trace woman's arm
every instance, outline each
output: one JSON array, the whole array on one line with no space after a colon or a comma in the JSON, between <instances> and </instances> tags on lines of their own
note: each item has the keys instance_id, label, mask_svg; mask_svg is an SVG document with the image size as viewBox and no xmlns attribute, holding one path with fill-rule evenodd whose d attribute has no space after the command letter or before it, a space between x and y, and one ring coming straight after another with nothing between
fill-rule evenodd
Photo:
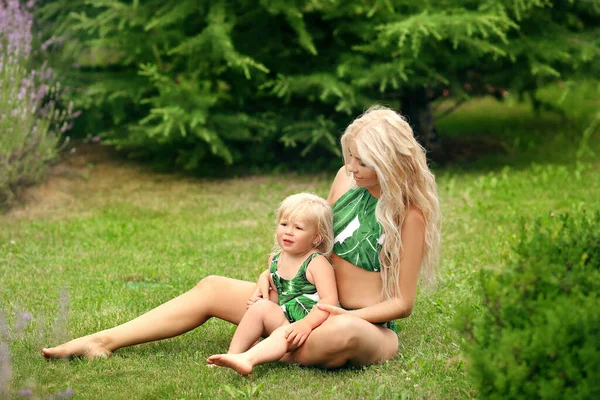
<instances>
[{"instance_id":1,"label":"woman's arm","mask_svg":"<svg viewBox=\"0 0 600 400\"><path fill-rule=\"evenodd\" d=\"M325 306L320 306L321 309L331 312L333 314L349 313L374 323L384 322L400 318L408 317L412 312L416 296L416 292L424 249L425 231L425 220L421 212L415 209L411 209L407 214L402 227L402 239L403 245L399 272L400 291L394 299L385 300L367 307L358 310L348 311L337 308L337 309Z\"/></svg>"},{"instance_id":2,"label":"woman's arm","mask_svg":"<svg viewBox=\"0 0 600 400\"><path fill-rule=\"evenodd\" d=\"M271 270L267 270L267 276L269 283L270 287L269 294L267 298L270 301L278 304L278 293L275 285L272 279L272 277L270 271Z\"/></svg>"},{"instance_id":3,"label":"woman's arm","mask_svg":"<svg viewBox=\"0 0 600 400\"><path fill-rule=\"evenodd\" d=\"M275 289L274 285L270 278L270 268L266 267L268 268L260 274L257 280L255 288L251 296L247 301L247 309L257 301L261 299L271 299L273 290L269 290L272 288ZM268 261L268 266L272 265L271 264L272 260L272 256L269 256ZM277 302L277 298L276 298L274 302Z\"/></svg>"},{"instance_id":4,"label":"woman's arm","mask_svg":"<svg viewBox=\"0 0 600 400\"><path fill-rule=\"evenodd\" d=\"M330 205L332 205L345 193L352 187L354 183L353 178L349 176L346 170L345 165L339 169L333 182L327 200Z\"/></svg>"}]
</instances>

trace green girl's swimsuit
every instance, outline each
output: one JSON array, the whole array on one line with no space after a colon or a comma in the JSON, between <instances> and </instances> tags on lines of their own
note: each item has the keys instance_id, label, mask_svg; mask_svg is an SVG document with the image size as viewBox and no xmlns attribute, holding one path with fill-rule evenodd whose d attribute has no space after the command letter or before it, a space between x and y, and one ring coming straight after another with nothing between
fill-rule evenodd
<instances>
[{"instance_id":1,"label":"green girl's swimsuit","mask_svg":"<svg viewBox=\"0 0 600 400\"><path fill-rule=\"evenodd\" d=\"M333 252L340 257L359 267L368 271L380 272L380 265L379 256L385 236L375 214L378 199L372 196L367 189L357 187L349 190L337 200L333 206L333 220L334 242ZM394 320L381 324L397 333L398 327Z\"/></svg>"},{"instance_id":2,"label":"green girl's swimsuit","mask_svg":"<svg viewBox=\"0 0 600 400\"><path fill-rule=\"evenodd\" d=\"M308 266L313 259L321 253L312 253L302 264L295 276L291 279L287 280L279 276L277 269L278 263L281 253L279 253L272 258L270 269L270 275L278 294L278 302L288 321L292 323L300 320L305 317L319 300L319 296L315 285L309 282L306 276L306 271Z\"/></svg>"}]
</instances>

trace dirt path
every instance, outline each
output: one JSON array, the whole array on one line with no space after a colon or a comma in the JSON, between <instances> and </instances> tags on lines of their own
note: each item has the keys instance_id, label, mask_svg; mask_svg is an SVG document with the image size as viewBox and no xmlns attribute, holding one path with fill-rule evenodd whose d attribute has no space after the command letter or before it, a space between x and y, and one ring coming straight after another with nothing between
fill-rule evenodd
<instances>
[{"instance_id":1,"label":"dirt path","mask_svg":"<svg viewBox=\"0 0 600 400\"><path fill-rule=\"evenodd\" d=\"M111 191L122 182L129 182L149 179L151 175L148 171L144 171L141 166L119 157L113 149L97 144L88 144L82 143L73 146L62 154L58 163L52 166L45 180L34 186L25 189L21 196L19 204L8 211L3 217L9 219L50 217L55 213L63 214L66 208L75 213L85 212L82 208L88 198L99 192Z\"/></svg>"},{"instance_id":2,"label":"dirt path","mask_svg":"<svg viewBox=\"0 0 600 400\"><path fill-rule=\"evenodd\" d=\"M200 197L207 201L220 202L223 197L235 197L234 203L246 204L260 192L268 192L268 188L273 185L285 187L290 191L313 191L325 182L330 181L314 176L293 177L275 174L226 179L201 179L183 175L160 173L151 170L149 166L125 159L108 147L97 144L78 144L74 149L64 153L58 163L52 167L46 179L37 185L26 189L19 204L0 217L0 221L13 221L18 219L61 218L90 215L92 211L100 207L126 203L130 206L139 208L175 212L180 208L190 207L197 203ZM328 191L328 185L323 188Z\"/></svg>"}]
</instances>

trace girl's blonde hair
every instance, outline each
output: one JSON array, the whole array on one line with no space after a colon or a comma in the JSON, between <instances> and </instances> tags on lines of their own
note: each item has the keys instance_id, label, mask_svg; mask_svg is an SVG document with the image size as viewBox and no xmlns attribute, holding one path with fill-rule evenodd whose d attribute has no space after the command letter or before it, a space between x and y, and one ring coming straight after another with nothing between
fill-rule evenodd
<instances>
[{"instance_id":1,"label":"girl's blonde hair","mask_svg":"<svg viewBox=\"0 0 600 400\"><path fill-rule=\"evenodd\" d=\"M315 227L316 235L320 240L314 247L326 257L330 256L333 246L333 217L332 208L326 200L312 193L300 193L289 196L282 201L277 211L277 223L283 219L292 221L298 218L302 218L306 223ZM275 234L275 241L272 256L281 251Z\"/></svg>"},{"instance_id":2,"label":"girl's blonde hair","mask_svg":"<svg viewBox=\"0 0 600 400\"><path fill-rule=\"evenodd\" d=\"M382 106L375 106L370 108L348 126L341 139L343 154L346 166L350 163L349 143L354 142L360 159L367 165L375 170L381 189L381 194L376 209L376 217L382 227L385 239L379 256L383 283L383 294L387 299L399 294L399 274L402 245L401 228L408 210L413 207L421 211L425 219L425 248L421 265L422 275L426 283L434 286L436 279L436 267L439 255L441 216L435 178L428 167L424 148L416 140L410 126L404 118L393 110Z\"/></svg>"}]
</instances>

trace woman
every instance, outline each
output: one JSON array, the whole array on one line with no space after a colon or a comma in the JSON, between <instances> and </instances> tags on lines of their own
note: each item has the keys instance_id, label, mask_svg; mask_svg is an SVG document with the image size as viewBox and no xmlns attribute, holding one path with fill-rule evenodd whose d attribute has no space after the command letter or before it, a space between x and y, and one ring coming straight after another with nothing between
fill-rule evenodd
<instances>
[{"instance_id":1,"label":"woman","mask_svg":"<svg viewBox=\"0 0 600 400\"><path fill-rule=\"evenodd\" d=\"M318 307L330 313L329 318L313 331L300 348L284 357L286 361L335 369L346 364L367 365L394 358L398 349L398 337L393 320L408 317L412 311L420 272L427 283L435 283L435 269L440 237L439 230L440 216L435 179L427 166L425 152L415 139L412 130L404 118L390 109L375 106L354 121L346 130L341 140L345 164L334 179L328 199L333 208L335 241L331 262L334 266L340 302L343 308L324 305ZM113 328L70 341L58 347L41 350L46 358L58 358L74 356L107 357L118 348L176 336L199 326L213 316L238 325L248 306L262 298L268 298L268 277L262 274L256 284L218 276L210 276L203 279L191 290L133 320Z\"/></svg>"}]
</instances>

